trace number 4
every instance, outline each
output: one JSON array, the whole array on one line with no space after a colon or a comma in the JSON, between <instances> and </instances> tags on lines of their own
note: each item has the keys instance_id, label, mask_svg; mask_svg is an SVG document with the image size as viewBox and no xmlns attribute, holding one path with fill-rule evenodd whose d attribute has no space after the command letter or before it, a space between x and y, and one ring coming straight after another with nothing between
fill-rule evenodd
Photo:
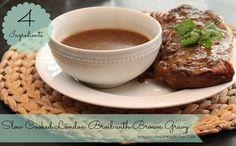
<instances>
[{"instance_id":1,"label":"number 4","mask_svg":"<svg viewBox=\"0 0 236 146\"><path fill-rule=\"evenodd\" d=\"M30 9L28 13L16 22L28 22L30 28L31 25L31 22L35 22L35 20L31 20L31 14L32 10ZM27 17L28 15L28 19L24 19Z\"/></svg>"}]
</instances>

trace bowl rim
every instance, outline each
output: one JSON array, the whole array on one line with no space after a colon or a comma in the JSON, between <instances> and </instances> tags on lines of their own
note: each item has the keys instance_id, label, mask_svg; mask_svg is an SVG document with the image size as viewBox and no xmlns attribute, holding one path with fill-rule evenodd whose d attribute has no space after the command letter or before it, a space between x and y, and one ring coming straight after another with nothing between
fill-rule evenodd
<instances>
[{"instance_id":1,"label":"bowl rim","mask_svg":"<svg viewBox=\"0 0 236 146\"><path fill-rule=\"evenodd\" d=\"M153 38L147 42L142 44L126 48L110 50L92 50L80 48L78 48L67 45L64 44L59 41L57 41L51 34L50 39L50 41L54 42L56 44L66 48L74 51L78 51L90 53L106 53L117 52L121 52L125 51L134 50L140 47L145 47L143 46L149 45L153 43L159 39L161 39L162 32L162 28L160 24L157 20L152 17L145 14L140 11L132 9L126 8L117 7L101 6L93 6L95 7L90 7L82 8L70 11L62 14L53 19L53 20L51 23L53 28L53 24L56 20L62 18L60 17L65 17L65 15L68 15L72 13L89 10L90 9L115 9L124 11L128 11L142 15L142 16L147 18L156 23L159 28L159 31L157 35Z\"/></svg>"}]
</instances>

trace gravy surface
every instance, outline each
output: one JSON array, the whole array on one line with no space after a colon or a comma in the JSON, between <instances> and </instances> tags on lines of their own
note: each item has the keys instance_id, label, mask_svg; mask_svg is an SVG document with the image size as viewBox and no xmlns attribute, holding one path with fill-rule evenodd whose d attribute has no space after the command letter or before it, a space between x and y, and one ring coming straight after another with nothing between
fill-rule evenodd
<instances>
[{"instance_id":1,"label":"gravy surface","mask_svg":"<svg viewBox=\"0 0 236 146\"><path fill-rule=\"evenodd\" d=\"M62 42L62 43L67 45L70 46L83 49L96 50L107 50L122 49L130 47L135 46L148 42L149 40L147 37L141 34L134 32L126 30L118 29L92 29L94 30L90 30L76 33L69 36L65 38Z\"/></svg>"}]
</instances>

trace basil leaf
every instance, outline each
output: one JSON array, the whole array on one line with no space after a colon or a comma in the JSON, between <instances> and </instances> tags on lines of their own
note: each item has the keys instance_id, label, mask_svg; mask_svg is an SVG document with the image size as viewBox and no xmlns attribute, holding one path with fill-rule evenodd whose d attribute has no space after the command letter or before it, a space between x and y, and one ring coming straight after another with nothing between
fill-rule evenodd
<instances>
[{"instance_id":1,"label":"basil leaf","mask_svg":"<svg viewBox=\"0 0 236 146\"><path fill-rule=\"evenodd\" d=\"M202 40L201 39L200 44L201 44L207 48L211 48L212 44L212 42L210 38L207 38Z\"/></svg>"},{"instance_id":2,"label":"basil leaf","mask_svg":"<svg viewBox=\"0 0 236 146\"><path fill-rule=\"evenodd\" d=\"M183 47L191 45L196 43L196 41L197 43L200 37L200 36L198 32L194 32L194 31L190 33L186 35L185 35L183 39L182 38L180 44L181 42L181 46L183 46Z\"/></svg>"},{"instance_id":3,"label":"basil leaf","mask_svg":"<svg viewBox=\"0 0 236 146\"><path fill-rule=\"evenodd\" d=\"M222 38L221 32L214 23L210 22L209 21L203 29L202 28L201 34L201 38L204 39L209 38L213 40L218 40Z\"/></svg>"},{"instance_id":4,"label":"basil leaf","mask_svg":"<svg viewBox=\"0 0 236 146\"><path fill-rule=\"evenodd\" d=\"M194 23L193 23L191 19L185 19L183 20L179 23L173 26L173 29L174 27L177 31L177 34L180 36L182 36L192 31L196 27Z\"/></svg>"},{"instance_id":5,"label":"basil leaf","mask_svg":"<svg viewBox=\"0 0 236 146\"><path fill-rule=\"evenodd\" d=\"M178 23L172 27L175 28L178 36L180 36L180 43L183 47L191 45L198 43L208 48L211 48L212 44L212 41L221 39L222 37L222 33L220 29L212 22L210 21L201 29L197 29L196 26L191 19L185 19Z\"/></svg>"}]
</instances>

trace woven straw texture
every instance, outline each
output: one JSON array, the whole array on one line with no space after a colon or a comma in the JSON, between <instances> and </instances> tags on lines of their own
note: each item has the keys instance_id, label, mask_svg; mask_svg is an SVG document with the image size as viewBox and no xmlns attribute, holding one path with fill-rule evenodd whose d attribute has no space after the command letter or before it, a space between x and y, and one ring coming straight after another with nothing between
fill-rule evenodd
<instances>
[{"instance_id":1,"label":"woven straw texture","mask_svg":"<svg viewBox=\"0 0 236 146\"><path fill-rule=\"evenodd\" d=\"M222 130L230 130L236 128L236 84L209 98L195 103L166 109L139 110L117 109L102 107L76 101L57 92L44 83L38 74L35 67L35 58L38 52L28 53L19 52L14 49L9 49L4 55L0 64L0 99L15 112L21 114L60 114L64 113L79 114L107 114L119 113L121 114L136 113L171 114L171 113L178 114L203 114L195 126L195 130L199 135L203 135L212 133L216 133ZM236 29L232 28L234 32L236 36Z\"/></svg>"}]
</instances>

